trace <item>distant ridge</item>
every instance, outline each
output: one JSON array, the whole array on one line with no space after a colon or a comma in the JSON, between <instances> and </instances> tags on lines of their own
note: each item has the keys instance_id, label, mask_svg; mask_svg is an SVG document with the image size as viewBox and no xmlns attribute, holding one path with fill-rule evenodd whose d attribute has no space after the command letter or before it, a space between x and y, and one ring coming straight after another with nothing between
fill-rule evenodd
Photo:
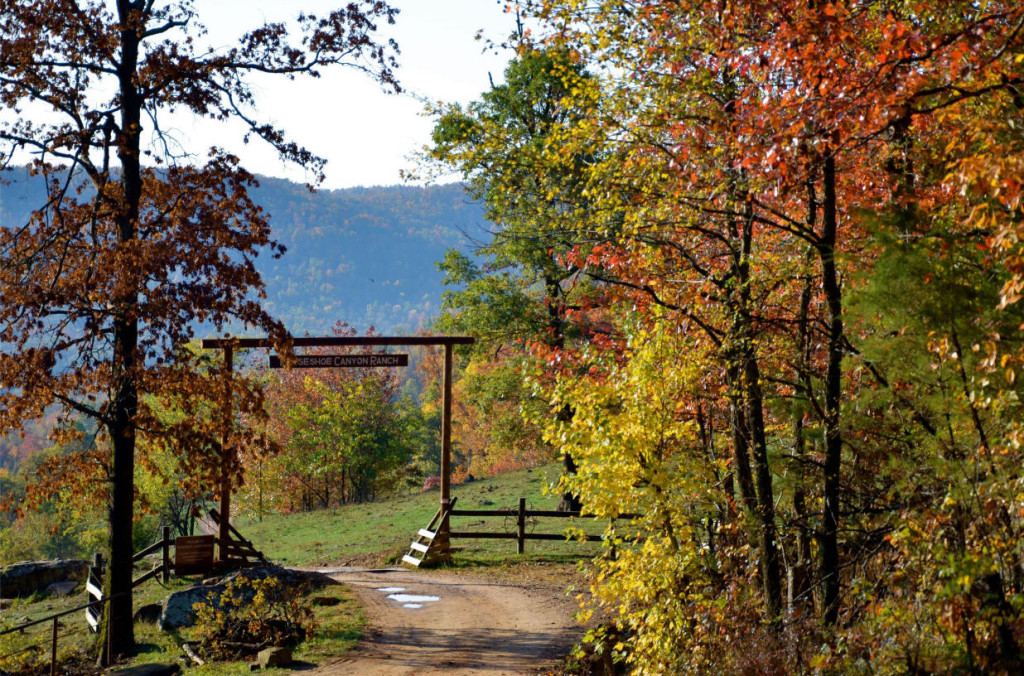
<instances>
[{"instance_id":1,"label":"distant ridge","mask_svg":"<svg viewBox=\"0 0 1024 676\"><path fill-rule=\"evenodd\" d=\"M296 335L325 332L339 319L363 331L373 324L379 332L412 332L438 313L443 277L436 267L448 248L471 249L466 233L483 239L487 229L482 206L469 200L461 184L422 187L408 186L363 187L309 192L304 185L277 178L259 177L260 186L252 192L254 200L268 212L276 239L287 247L287 253L279 260L261 256L256 263L267 286L266 307ZM8 183L0 186L0 224L7 225L24 222L31 210L44 202L42 181L30 178L23 167L3 174Z\"/></svg>"}]
</instances>

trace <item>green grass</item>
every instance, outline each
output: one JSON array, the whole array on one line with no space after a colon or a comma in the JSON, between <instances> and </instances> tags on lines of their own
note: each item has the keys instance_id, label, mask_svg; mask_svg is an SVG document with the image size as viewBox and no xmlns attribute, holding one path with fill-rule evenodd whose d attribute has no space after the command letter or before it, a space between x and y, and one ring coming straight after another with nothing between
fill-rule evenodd
<instances>
[{"instance_id":1,"label":"green grass","mask_svg":"<svg viewBox=\"0 0 1024 676\"><path fill-rule=\"evenodd\" d=\"M393 564L401 559L417 530L426 526L438 509L438 490L391 497L377 502L309 513L266 516L263 520L237 519L236 528L273 562L284 566L373 566ZM515 539L455 539L452 567L505 569L511 574L564 576L564 565L542 571L536 564L565 564L589 558L600 552L600 544L574 541L526 541L526 555L517 555ZM558 477L560 465L554 464L485 478L453 487L458 508L489 510L517 507L520 495L526 498L528 509L555 510L560 497L546 490ZM328 586L312 593L336 597L340 604L316 607L318 627L316 635L297 649L295 659L316 664L326 657L339 657L358 642L365 624L356 602L342 586ZM136 638L141 652L133 663L175 662L181 654L180 644L194 638L187 630L165 634L152 625L136 624ZM33 598L15 601L13 607L0 612L1 625L10 626L72 608L87 601L81 589L69 598ZM22 635L12 634L0 641L0 670L17 664L17 660L3 664L3 657L27 646L39 646L24 653L26 658L49 664L49 623ZM63 657L85 656L91 648L94 636L86 630L83 611L64 618L59 637L59 652ZM515 518L453 517L453 531L516 532ZM165 587L153 579L135 590L134 606L161 602L170 592L190 585L196 578L174 579ZM598 534L603 526L592 521L546 518L527 524L530 532L563 533L570 525ZM198 676L249 674L248 661L192 667L188 671Z\"/></svg>"},{"instance_id":2,"label":"green grass","mask_svg":"<svg viewBox=\"0 0 1024 676\"><path fill-rule=\"evenodd\" d=\"M357 644L365 629L365 620L361 609L351 594L341 585L335 584L313 590L308 597L322 599L334 599L337 603L333 605L312 603L316 618L316 629L314 635L296 648L292 654L295 661L302 663L316 664L324 658L341 656ZM174 661L181 652L180 646L187 641L195 648L200 637L197 629L189 628L164 633L152 625L136 625L137 639L140 651L133 664ZM202 666L189 666L189 673L198 676L227 676L250 673L249 663L254 659L229 662L209 662ZM292 669L279 669L280 673L290 673Z\"/></svg>"},{"instance_id":3,"label":"green grass","mask_svg":"<svg viewBox=\"0 0 1024 676\"><path fill-rule=\"evenodd\" d=\"M262 519L237 519L236 528L273 562L291 566L385 565L400 561L417 530L426 526L439 507L439 490L391 497L381 501L307 513L267 516ZM527 498L527 509L555 510L560 497L545 489L558 478L560 464L551 465L484 478L452 487L452 496L458 498L456 509L494 510L517 507L520 496ZM599 551L599 545L592 543L548 541L526 541L526 555L516 555L516 540L468 539L454 540L453 564L459 566L490 566L518 562L566 562L590 557ZM515 519L500 517L454 517L451 523L452 531L505 532L516 533ZM568 526L584 527L587 532L599 534L602 526L591 521L548 518L529 523L526 531L540 533L563 533Z\"/></svg>"}]
</instances>

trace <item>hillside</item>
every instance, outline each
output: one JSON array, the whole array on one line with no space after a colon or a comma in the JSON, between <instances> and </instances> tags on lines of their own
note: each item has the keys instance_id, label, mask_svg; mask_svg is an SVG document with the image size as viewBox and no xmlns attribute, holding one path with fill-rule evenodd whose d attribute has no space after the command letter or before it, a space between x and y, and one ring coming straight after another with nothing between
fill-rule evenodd
<instances>
[{"instance_id":1,"label":"hillside","mask_svg":"<svg viewBox=\"0 0 1024 676\"><path fill-rule=\"evenodd\" d=\"M414 331L438 311L443 277L435 266L448 248L469 249L469 241L463 232L479 236L486 227L480 205L470 202L459 184L423 188L398 186L350 189L310 193L301 185L278 179L262 179L255 200L270 213L275 235L289 250L279 261L268 258L258 264L267 285L267 307L296 333L324 331L338 319L362 329L372 324L381 332Z\"/></svg>"},{"instance_id":2,"label":"hillside","mask_svg":"<svg viewBox=\"0 0 1024 676\"><path fill-rule=\"evenodd\" d=\"M256 263L267 285L267 307L296 334L324 332L339 319L362 330L373 324L380 332L413 331L438 312L443 279L435 264L448 248L470 249L466 232L478 238L487 230L481 206L468 200L460 184L425 187L389 186L310 192L305 186L282 179L260 177L260 186L253 191L254 200L268 212L276 239L287 247L287 254L278 260L262 256ZM29 179L24 168L5 173L8 183L0 186L0 226L23 223L32 209L45 201L40 180Z\"/></svg>"}]
</instances>

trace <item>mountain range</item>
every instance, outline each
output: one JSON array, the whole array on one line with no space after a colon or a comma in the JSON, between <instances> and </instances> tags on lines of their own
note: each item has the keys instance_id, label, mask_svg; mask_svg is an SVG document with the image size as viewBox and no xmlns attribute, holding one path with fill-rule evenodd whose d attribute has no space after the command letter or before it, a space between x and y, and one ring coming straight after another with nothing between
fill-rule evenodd
<instances>
[{"instance_id":1,"label":"mountain range","mask_svg":"<svg viewBox=\"0 0 1024 676\"><path fill-rule=\"evenodd\" d=\"M373 325L379 333L408 333L424 326L439 311L443 274L435 267L449 247L472 252L471 237L485 238L487 226L481 205L468 198L461 184L430 186L382 186L310 192L304 185L282 179L259 177L259 186L251 191L252 198L269 214L274 236L288 251L280 260L261 255L255 263L266 284L268 310L284 322L293 335L324 333L339 320L362 331ZM41 181L29 178L25 169L5 173L6 183L0 186L0 223L6 226L21 223L45 200Z\"/></svg>"}]
</instances>

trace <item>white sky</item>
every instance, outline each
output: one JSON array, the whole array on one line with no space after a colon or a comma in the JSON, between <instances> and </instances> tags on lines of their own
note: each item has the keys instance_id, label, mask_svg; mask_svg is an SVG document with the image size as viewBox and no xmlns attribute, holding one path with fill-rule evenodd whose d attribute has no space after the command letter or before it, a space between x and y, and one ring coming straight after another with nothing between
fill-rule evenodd
<instances>
[{"instance_id":1,"label":"white sky","mask_svg":"<svg viewBox=\"0 0 1024 676\"><path fill-rule=\"evenodd\" d=\"M391 0L390 4L401 9L394 26L378 25L385 35L395 38L401 50L398 78L406 93L398 96L385 94L367 75L353 69L337 68L317 80L304 79L293 82L269 78L259 81L257 93L260 117L287 130L293 139L329 160L324 188L400 184L400 171L414 167L408 156L428 142L432 121L422 116L423 105L416 97L448 102L470 102L490 87L489 74L500 84L510 51L483 53L485 43L474 38L481 28L485 36L500 44L515 28L515 15L503 12L508 2L501 0ZM349 0L196 0L198 19L208 28L211 44L225 46L236 36L266 21L292 20L300 11L321 15ZM189 151L204 155L204 149L215 143L238 154L246 168L260 174L306 180L305 174L285 165L259 141L241 145L241 127L205 123L198 125L186 118L173 119L174 131Z\"/></svg>"}]
</instances>

